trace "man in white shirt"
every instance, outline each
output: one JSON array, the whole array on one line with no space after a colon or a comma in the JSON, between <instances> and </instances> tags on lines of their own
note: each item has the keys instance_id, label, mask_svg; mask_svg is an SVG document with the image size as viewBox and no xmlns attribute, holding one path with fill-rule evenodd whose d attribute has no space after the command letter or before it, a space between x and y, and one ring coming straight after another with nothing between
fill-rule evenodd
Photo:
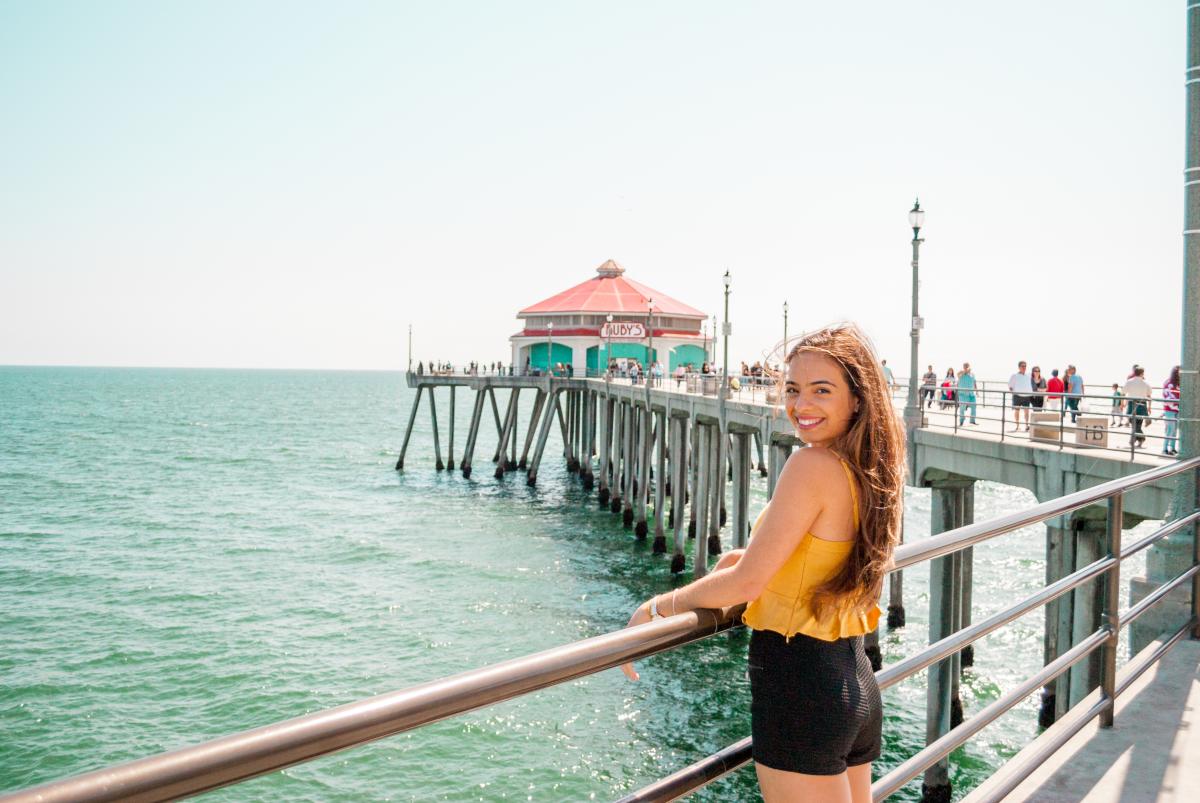
<instances>
[{"instance_id":1,"label":"man in white shirt","mask_svg":"<svg viewBox=\"0 0 1200 803\"><path fill-rule=\"evenodd\" d=\"M1144 446L1145 436L1142 431L1144 419L1149 416L1149 409L1151 394L1151 388L1144 378L1144 368L1139 366L1134 369L1134 373L1126 382L1123 390L1130 412L1130 417L1133 428L1132 436L1137 447Z\"/></svg>"},{"instance_id":2,"label":"man in white shirt","mask_svg":"<svg viewBox=\"0 0 1200 803\"><path fill-rule=\"evenodd\" d=\"M1012 394L1012 402L1015 426L1014 430L1020 430L1020 421L1022 409L1024 411L1025 421L1025 430L1029 432L1029 411L1032 401L1033 388L1030 377L1026 372L1026 361L1020 361L1018 365L1018 371L1010 376L1008 386Z\"/></svg>"}]
</instances>

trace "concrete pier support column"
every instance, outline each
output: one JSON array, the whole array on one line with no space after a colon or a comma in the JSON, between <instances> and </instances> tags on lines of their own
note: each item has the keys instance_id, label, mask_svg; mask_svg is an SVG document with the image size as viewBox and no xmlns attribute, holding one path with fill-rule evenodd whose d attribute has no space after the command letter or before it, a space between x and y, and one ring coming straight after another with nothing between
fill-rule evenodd
<instances>
[{"instance_id":1,"label":"concrete pier support column","mask_svg":"<svg viewBox=\"0 0 1200 803\"><path fill-rule=\"evenodd\" d=\"M709 451L709 468L708 501L709 513L707 533L707 553L714 556L722 553L722 547L720 539L721 519L720 515L724 505L723 494L725 482L725 470L724 463L725 451L723 447L724 435L718 425L709 428L707 447Z\"/></svg>"},{"instance_id":2,"label":"concrete pier support column","mask_svg":"<svg viewBox=\"0 0 1200 803\"><path fill-rule=\"evenodd\" d=\"M518 459L518 440L520 424L519 417L519 404L514 402L513 418L509 434L509 453L505 465L505 471L513 471L517 469Z\"/></svg>"},{"instance_id":3,"label":"concrete pier support column","mask_svg":"<svg viewBox=\"0 0 1200 803\"><path fill-rule=\"evenodd\" d=\"M414 425L422 393L424 389L422 386L418 385L416 394L410 412L410 416L406 430L402 446L395 468L395 470L399 471L403 470L405 457Z\"/></svg>"},{"instance_id":4,"label":"concrete pier support column","mask_svg":"<svg viewBox=\"0 0 1200 803\"><path fill-rule=\"evenodd\" d=\"M696 515L696 532L693 574L696 579L707 575L708 541L704 534L708 531L709 502L709 486L712 472L710 441L712 435L710 426L702 425L697 428L697 436L693 451L693 456L697 463L696 493L692 498L692 508Z\"/></svg>"},{"instance_id":5,"label":"concrete pier support column","mask_svg":"<svg viewBox=\"0 0 1200 803\"><path fill-rule=\"evenodd\" d=\"M535 485L538 471L545 449L550 431L554 422L558 406L559 392L548 390L533 456L527 474L527 484L531 486Z\"/></svg>"},{"instance_id":6,"label":"concrete pier support column","mask_svg":"<svg viewBox=\"0 0 1200 803\"><path fill-rule=\"evenodd\" d=\"M664 526L665 488L670 484L667 473L668 433L668 415L665 411L656 414L655 460L654 503L654 537L651 551L655 554L666 553L666 543Z\"/></svg>"},{"instance_id":7,"label":"concrete pier support column","mask_svg":"<svg viewBox=\"0 0 1200 803\"><path fill-rule=\"evenodd\" d=\"M889 574L888 585L887 626L889 630L904 627L906 622L906 617L903 599L903 570L898 570ZM899 543L903 544L906 540L905 531L907 520L902 513L901 532Z\"/></svg>"},{"instance_id":8,"label":"concrete pier support column","mask_svg":"<svg viewBox=\"0 0 1200 803\"><path fill-rule=\"evenodd\" d=\"M429 392L429 398L436 463L436 470L440 472L446 468L442 458L440 446L439 431L437 420L436 402L435 398L434 387L430 385Z\"/></svg>"},{"instance_id":9,"label":"concrete pier support column","mask_svg":"<svg viewBox=\"0 0 1200 803\"><path fill-rule=\"evenodd\" d=\"M494 474L495 478L500 479L508 468L509 459L508 454L508 446L512 435L515 431L517 424L517 415L519 395L519 389L513 387L511 391L496 451L493 460L497 464Z\"/></svg>"},{"instance_id":10,"label":"concrete pier support column","mask_svg":"<svg viewBox=\"0 0 1200 803\"><path fill-rule=\"evenodd\" d=\"M520 458L517 466L517 470L526 470L528 466L528 458L540 420L540 416L545 400L546 393L542 389L537 389L535 399Z\"/></svg>"},{"instance_id":11,"label":"concrete pier support column","mask_svg":"<svg viewBox=\"0 0 1200 803\"><path fill-rule=\"evenodd\" d=\"M748 540L749 528L748 516L749 502L749 478L752 467L751 444L752 433L736 432L733 436L732 464L733 468L732 493L731 503L733 514L733 544L735 549L745 548Z\"/></svg>"},{"instance_id":12,"label":"concrete pier support column","mask_svg":"<svg viewBox=\"0 0 1200 803\"><path fill-rule=\"evenodd\" d=\"M624 403L620 399L614 400L611 455L611 475L610 479L611 497L610 511L614 513L620 512L622 504L623 485L622 452L625 423Z\"/></svg>"},{"instance_id":13,"label":"concrete pier support column","mask_svg":"<svg viewBox=\"0 0 1200 803\"><path fill-rule=\"evenodd\" d=\"M471 419L469 425L466 443L462 460L460 464L461 471L464 478L469 478L471 474L474 450L486 400L486 393L483 389L476 392Z\"/></svg>"},{"instance_id":14,"label":"concrete pier support column","mask_svg":"<svg viewBox=\"0 0 1200 803\"><path fill-rule=\"evenodd\" d=\"M685 494L685 502L690 502L688 509L689 518L687 530L688 539L694 538L697 531L697 512L698 484L700 465L699 449L701 437L699 423L693 412L686 425L690 430L690 448L687 453L688 461L687 469L688 483L688 488Z\"/></svg>"},{"instance_id":15,"label":"concrete pier support column","mask_svg":"<svg viewBox=\"0 0 1200 803\"><path fill-rule=\"evenodd\" d=\"M581 477L584 490L589 492L594 486L594 473L593 469L594 441L596 394L590 391L583 391L583 414L581 430Z\"/></svg>"},{"instance_id":16,"label":"concrete pier support column","mask_svg":"<svg viewBox=\"0 0 1200 803\"><path fill-rule=\"evenodd\" d=\"M456 401L455 398L456 386L450 384L449 421L448 454L447 459L446 469L452 471L455 469L454 460L454 445Z\"/></svg>"},{"instance_id":17,"label":"concrete pier support column","mask_svg":"<svg viewBox=\"0 0 1200 803\"><path fill-rule=\"evenodd\" d=\"M653 433L652 427L653 421L652 411L648 408L641 408L639 415L638 472L638 485L636 497L635 521L635 535L638 540L644 540L648 534L647 510L650 479L650 462Z\"/></svg>"},{"instance_id":18,"label":"concrete pier support column","mask_svg":"<svg viewBox=\"0 0 1200 803\"><path fill-rule=\"evenodd\" d=\"M756 431L753 434L754 446L757 453L757 468L761 476L765 477L768 476L768 468L764 460L763 439L760 433Z\"/></svg>"},{"instance_id":19,"label":"concrete pier support column","mask_svg":"<svg viewBox=\"0 0 1200 803\"><path fill-rule=\"evenodd\" d=\"M671 573L678 574L684 570L685 562L684 508L686 504L688 452L687 438L688 432L688 420L683 418L673 418L670 422L675 432L670 442L672 449L672 513L674 546L671 564Z\"/></svg>"},{"instance_id":20,"label":"concrete pier support column","mask_svg":"<svg viewBox=\"0 0 1200 803\"><path fill-rule=\"evenodd\" d=\"M792 451L792 445L784 443L772 442L770 448L768 461L768 498L772 497L779 477Z\"/></svg>"},{"instance_id":21,"label":"concrete pier support column","mask_svg":"<svg viewBox=\"0 0 1200 803\"><path fill-rule=\"evenodd\" d=\"M492 457L492 462L497 463L499 468L503 468L501 461L506 452L508 437L508 428L514 413L515 391L511 391L505 410L504 419L498 421L497 445ZM493 404L495 406L495 398L494 389L491 389Z\"/></svg>"},{"instance_id":22,"label":"concrete pier support column","mask_svg":"<svg viewBox=\"0 0 1200 803\"><path fill-rule=\"evenodd\" d=\"M961 592L959 629L969 626L972 622L973 586L973 546L960 551L961 565L959 574ZM972 483L963 490L963 501L962 526L974 523L974 495L975 485ZM974 645L967 645L958 655L960 668L972 666L974 661Z\"/></svg>"},{"instance_id":23,"label":"concrete pier support column","mask_svg":"<svg viewBox=\"0 0 1200 803\"><path fill-rule=\"evenodd\" d=\"M1105 508L1090 507L1073 514L1072 527L1075 544L1073 571L1077 571L1107 554L1107 517ZM1105 577L1100 576L1077 588L1071 594L1072 615L1071 620L1071 643L1065 649L1081 641L1100 627L1103 617ZM1101 684L1101 651L1095 651L1077 663L1065 675L1068 679L1068 705L1074 706Z\"/></svg>"},{"instance_id":24,"label":"concrete pier support column","mask_svg":"<svg viewBox=\"0 0 1200 803\"><path fill-rule=\"evenodd\" d=\"M611 429L612 401L607 396L599 399L597 425L597 435L599 450L599 480L598 503L602 509L607 505L610 495L608 472L610 459Z\"/></svg>"},{"instance_id":25,"label":"concrete pier support column","mask_svg":"<svg viewBox=\"0 0 1200 803\"><path fill-rule=\"evenodd\" d=\"M623 477L622 484L624 505L622 509L622 522L626 529L632 528L634 516L633 508L636 461L637 429L637 417L638 411L635 405L628 403L625 408L624 442L622 446L623 460Z\"/></svg>"},{"instance_id":26,"label":"concrete pier support column","mask_svg":"<svg viewBox=\"0 0 1200 803\"><path fill-rule=\"evenodd\" d=\"M961 562L957 553L932 560L930 566L929 642L933 643L947 637L955 630L960 614L961 594L960 587ZM928 668L926 723L926 745L948 733L952 726L952 712L956 704L953 694L957 657L951 656ZM970 481L952 479L932 481L931 534L937 534L962 526L965 490ZM951 798L951 786L948 773L948 761L944 759L925 771L922 795L923 803L947 803ZM961 702L956 705L961 712Z\"/></svg>"}]
</instances>

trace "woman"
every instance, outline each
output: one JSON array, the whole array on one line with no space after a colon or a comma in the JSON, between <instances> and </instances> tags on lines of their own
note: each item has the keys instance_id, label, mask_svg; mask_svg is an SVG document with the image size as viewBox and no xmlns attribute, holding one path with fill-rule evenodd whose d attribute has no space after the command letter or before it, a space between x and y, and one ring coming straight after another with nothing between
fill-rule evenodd
<instances>
[{"instance_id":1,"label":"woman","mask_svg":"<svg viewBox=\"0 0 1200 803\"><path fill-rule=\"evenodd\" d=\"M742 620L753 630L749 651L752 709L753 756L765 801L815 800L860 803L870 802L871 762L880 755L882 714L879 692L861 638L876 627L879 615L877 602L899 533L905 458L903 430L891 406L881 366L864 334L852 325L841 325L806 335L789 351L782 378L785 412L806 447L792 454L784 466L773 497L754 526L748 548L727 553L706 577L650 600L635 609L630 626L697 608L719 608L749 601ZM636 681L632 664L621 668Z\"/></svg>"},{"instance_id":2,"label":"woman","mask_svg":"<svg viewBox=\"0 0 1200 803\"><path fill-rule=\"evenodd\" d=\"M1048 382L1042 375L1039 366L1034 366L1031 370L1031 383L1033 391L1031 398L1031 404L1034 411L1042 411L1048 386Z\"/></svg>"},{"instance_id":3,"label":"woman","mask_svg":"<svg viewBox=\"0 0 1200 803\"><path fill-rule=\"evenodd\" d=\"M947 371L942 383L942 394L940 402L941 409L945 409L954 405L955 397L956 382L957 378L954 370L951 366Z\"/></svg>"},{"instance_id":4,"label":"woman","mask_svg":"<svg viewBox=\"0 0 1200 803\"><path fill-rule=\"evenodd\" d=\"M1170 455L1177 455L1177 436L1180 390L1180 366L1176 365L1172 369L1168 379L1164 382L1162 391L1165 427L1166 429L1163 446L1163 454Z\"/></svg>"}]
</instances>

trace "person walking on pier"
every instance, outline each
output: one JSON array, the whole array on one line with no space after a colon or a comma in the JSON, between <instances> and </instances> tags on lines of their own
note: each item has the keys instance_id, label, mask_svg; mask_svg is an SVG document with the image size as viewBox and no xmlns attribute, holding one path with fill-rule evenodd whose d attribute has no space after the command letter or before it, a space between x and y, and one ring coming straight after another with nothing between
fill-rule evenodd
<instances>
[{"instance_id":1,"label":"person walking on pier","mask_svg":"<svg viewBox=\"0 0 1200 803\"><path fill-rule=\"evenodd\" d=\"M1021 430L1020 422L1022 410L1025 417L1025 430L1029 431L1029 410L1033 390L1031 380L1026 371L1027 363L1023 360L1018 363L1018 371L1010 376L1008 386L1012 394L1012 403L1014 418L1015 430Z\"/></svg>"},{"instance_id":2,"label":"person walking on pier","mask_svg":"<svg viewBox=\"0 0 1200 803\"><path fill-rule=\"evenodd\" d=\"M1051 370L1051 376L1047 383L1047 409L1054 410L1061 410L1062 395L1065 389L1065 385L1059 375L1059 370L1056 368Z\"/></svg>"},{"instance_id":3,"label":"person walking on pier","mask_svg":"<svg viewBox=\"0 0 1200 803\"><path fill-rule=\"evenodd\" d=\"M1048 386L1048 382L1042 376L1041 371L1039 366L1034 366L1031 370L1030 382L1033 392L1031 396L1031 406L1034 411L1041 411L1043 407Z\"/></svg>"},{"instance_id":4,"label":"person walking on pier","mask_svg":"<svg viewBox=\"0 0 1200 803\"><path fill-rule=\"evenodd\" d=\"M888 389L890 394L894 394L897 388L897 384L892 371L887 364L887 359L881 361L881 363Z\"/></svg>"},{"instance_id":5,"label":"person walking on pier","mask_svg":"<svg viewBox=\"0 0 1200 803\"><path fill-rule=\"evenodd\" d=\"M1165 427L1166 429L1163 447L1163 454L1170 455L1177 455L1177 434L1180 391L1180 366L1176 365L1172 369L1169 377L1163 384L1162 390Z\"/></svg>"},{"instance_id":6,"label":"person walking on pier","mask_svg":"<svg viewBox=\"0 0 1200 803\"><path fill-rule=\"evenodd\" d=\"M871 764L881 752L882 710L878 686L863 647L863 635L876 629L880 612L876 603L899 536L905 464L904 431L891 403L883 370L865 336L854 325L843 325L806 335L788 352L782 384L785 412L806 447L791 454L778 479L774 495L754 525L748 548L725 553L708 576L637 606L628 624L632 626L699 608L720 608L749 601L742 620L753 630L749 648L753 756L763 799L768 803L803 800L866 803L871 800ZM631 663L621 667L632 680L639 678Z\"/></svg>"},{"instance_id":7,"label":"person walking on pier","mask_svg":"<svg viewBox=\"0 0 1200 803\"><path fill-rule=\"evenodd\" d=\"M1084 382L1082 378L1078 373L1074 365L1068 365L1067 370L1066 393L1066 406L1070 411L1072 423L1076 423L1079 411L1080 399L1084 392Z\"/></svg>"},{"instance_id":8,"label":"person walking on pier","mask_svg":"<svg viewBox=\"0 0 1200 803\"><path fill-rule=\"evenodd\" d=\"M970 425L977 425L976 416L976 381L968 362L964 362L961 370L958 375L957 381L959 406L959 426L963 426L969 407L970 413Z\"/></svg>"},{"instance_id":9,"label":"person walking on pier","mask_svg":"<svg viewBox=\"0 0 1200 803\"><path fill-rule=\"evenodd\" d=\"M927 408L931 407L936 390L938 377L932 365L928 365L926 373L922 377L922 383L920 389L920 399L918 405L919 407L923 402Z\"/></svg>"},{"instance_id":10,"label":"person walking on pier","mask_svg":"<svg viewBox=\"0 0 1200 803\"><path fill-rule=\"evenodd\" d=\"M1137 447L1143 446L1146 438L1143 432L1144 420L1149 416L1150 408L1151 388L1144 378L1144 368L1137 366L1133 375L1124 385L1124 394L1128 402L1132 429L1131 438Z\"/></svg>"}]
</instances>

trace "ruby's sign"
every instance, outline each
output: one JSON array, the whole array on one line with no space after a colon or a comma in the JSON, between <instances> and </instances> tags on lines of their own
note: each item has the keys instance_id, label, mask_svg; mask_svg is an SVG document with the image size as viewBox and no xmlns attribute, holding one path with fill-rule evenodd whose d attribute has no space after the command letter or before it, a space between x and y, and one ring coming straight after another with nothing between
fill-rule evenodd
<instances>
[{"instance_id":1,"label":"ruby's sign","mask_svg":"<svg viewBox=\"0 0 1200 803\"><path fill-rule=\"evenodd\" d=\"M643 323L614 321L602 325L599 333L601 338L610 339L646 339L646 328Z\"/></svg>"}]
</instances>

